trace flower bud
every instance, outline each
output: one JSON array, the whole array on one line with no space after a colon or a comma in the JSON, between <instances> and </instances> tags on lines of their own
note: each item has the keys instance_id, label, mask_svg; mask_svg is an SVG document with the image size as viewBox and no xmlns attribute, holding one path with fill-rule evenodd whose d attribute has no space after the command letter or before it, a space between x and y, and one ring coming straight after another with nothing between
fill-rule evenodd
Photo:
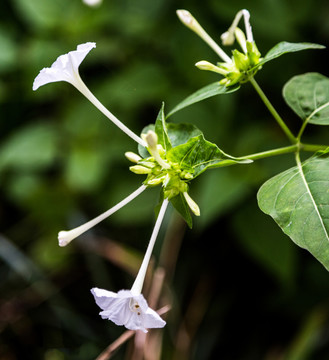
<instances>
[{"instance_id":1,"label":"flower bud","mask_svg":"<svg viewBox=\"0 0 329 360\"><path fill-rule=\"evenodd\" d=\"M189 195L187 192L184 192L183 194L186 201L191 210L196 216L200 216L200 211L199 207L196 203Z\"/></svg>"},{"instance_id":2,"label":"flower bud","mask_svg":"<svg viewBox=\"0 0 329 360\"><path fill-rule=\"evenodd\" d=\"M148 174L152 172L153 171L149 168L139 165L136 165L129 167L130 171L131 171L136 174Z\"/></svg>"},{"instance_id":3,"label":"flower bud","mask_svg":"<svg viewBox=\"0 0 329 360\"><path fill-rule=\"evenodd\" d=\"M154 131L150 130L143 136L143 138L147 144L151 151L152 150L156 150L157 152L157 147L158 139L157 135Z\"/></svg>"},{"instance_id":4,"label":"flower bud","mask_svg":"<svg viewBox=\"0 0 329 360\"><path fill-rule=\"evenodd\" d=\"M142 158L138 155L136 153L130 152L126 152L125 155L128 160L134 163L138 163Z\"/></svg>"},{"instance_id":5,"label":"flower bud","mask_svg":"<svg viewBox=\"0 0 329 360\"><path fill-rule=\"evenodd\" d=\"M217 66L216 66L209 62L204 60L203 60L196 63L195 66L202 70L212 71L218 73L225 76L228 73L225 70Z\"/></svg>"}]
</instances>

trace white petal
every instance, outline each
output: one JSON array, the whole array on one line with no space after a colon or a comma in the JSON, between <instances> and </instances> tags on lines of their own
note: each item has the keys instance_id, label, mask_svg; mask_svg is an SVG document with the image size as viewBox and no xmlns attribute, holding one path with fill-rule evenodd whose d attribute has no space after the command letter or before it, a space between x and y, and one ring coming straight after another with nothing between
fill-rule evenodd
<instances>
[{"instance_id":1,"label":"white petal","mask_svg":"<svg viewBox=\"0 0 329 360\"><path fill-rule=\"evenodd\" d=\"M50 68L43 68L35 79L33 85L33 90L37 90L41 86L51 82L66 81L71 83L72 85L77 86L80 79L78 71L79 66L91 49L96 48L96 43L92 42L89 42L84 44L78 45L77 50L72 51L67 54L59 56Z\"/></svg>"},{"instance_id":2,"label":"white petal","mask_svg":"<svg viewBox=\"0 0 329 360\"><path fill-rule=\"evenodd\" d=\"M143 317L144 322L144 326L147 328L161 328L165 326L166 324L166 322L152 309L150 308L149 307Z\"/></svg>"},{"instance_id":3,"label":"white petal","mask_svg":"<svg viewBox=\"0 0 329 360\"><path fill-rule=\"evenodd\" d=\"M164 327L166 323L155 311L148 307L148 305L142 294L135 296L130 290L122 290L116 293L94 287L91 291L95 298L97 304L103 311L99 312L103 319L108 319L112 321L117 325L124 325L127 329L134 330L142 330L143 332L147 332L147 328L159 328Z\"/></svg>"},{"instance_id":4,"label":"white petal","mask_svg":"<svg viewBox=\"0 0 329 360\"><path fill-rule=\"evenodd\" d=\"M102 289L96 288L92 288L91 291L94 296L96 304L102 309L104 310L108 308L112 304L114 300L118 298L118 294L113 292Z\"/></svg>"}]
</instances>

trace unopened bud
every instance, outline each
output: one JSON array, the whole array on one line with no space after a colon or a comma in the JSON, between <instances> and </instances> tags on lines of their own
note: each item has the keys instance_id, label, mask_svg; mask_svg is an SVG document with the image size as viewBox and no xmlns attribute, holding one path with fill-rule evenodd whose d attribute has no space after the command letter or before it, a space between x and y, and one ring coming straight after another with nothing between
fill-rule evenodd
<instances>
[{"instance_id":1,"label":"unopened bud","mask_svg":"<svg viewBox=\"0 0 329 360\"><path fill-rule=\"evenodd\" d=\"M203 60L196 63L195 66L202 70L212 71L218 73L225 76L227 73L227 71L207 61Z\"/></svg>"},{"instance_id":2,"label":"unopened bud","mask_svg":"<svg viewBox=\"0 0 329 360\"><path fill-rule=\"evenodd\" d=\"M227 31L221 35L222 44L226 46L234 45L233 44L235 40L235 37L233 32Z\"/></svg>"},{"instance_id":3,"label":"unopened bud","mask_svg":"<svg viewBox=\"0 0 329 360\"><path fill-rule=\"evenodd\" d=\"M128 160L134 163L138 163L142 158L137 154L132 152L126 152L125 155Z\"/></svg>"},{"instance_id":4,"label":"unopened bud","mask_svg":"<svg viewBox=\"0 0 329 360\"><path fill-rule=\"evenodd\" d=\"M247 54L246 38L244 33L240 28L236 28L235 31L235 36L237 40L237 41L241 47L245 54L246 52Z\"/></svg>"},{"instance_id":5,"label":"unopened bud","mask_svg":"<svg viewBox=\"0 0 329 360\"><path fill-rule=\"evenodd\" d=\"M189 180L193 179L193 174L187 172L187 173L184 174L184 178L187 180Z\"/></svg>"},{"instance_id":6,"label":"unopened bud","mask_svg":"<svg viewBox=\"0 0 329 360\"><path fill-rule=\"evenodd\" d=\"M187 192L184 192L183 194L186 201L191 210L196 216L200 216L200 211L199 207L196 203L189 195Z\"/></svg>"},{"instance_id":7,"label":"unopened bud","mask_svg":"<svg viewBox=\"0 0 329 360\"><path fill-rule=\"evenodd\" d=\"M149 168L139 165L136 165L129 167L130 171L131 171L136 174L148 174L152 172L153 171Z\"/></svg>"},{"instance_id":8,"label":"unopened bud","mask_svg":"<svg viewBox=\"0 0 329 360\"><path fill-rule=\"evenodd\" d=\"M147 181L147 185L154 186L158 185L162 183L164 181L165 177L163 176L164 177L154 178Z\"/></svg>"},{"instance_id":9,"label":"unopened bud","mask_svg":"<svg viewBox=\"0 0 329 360\"><path fill-rule=\"evenodd\" d=\"M182 9L176 11L177 16L178 16L182 23L194 31L196 31L195 26L197 24L198 24L196 20L189 11Z\"/></svg>"}]
</instances>

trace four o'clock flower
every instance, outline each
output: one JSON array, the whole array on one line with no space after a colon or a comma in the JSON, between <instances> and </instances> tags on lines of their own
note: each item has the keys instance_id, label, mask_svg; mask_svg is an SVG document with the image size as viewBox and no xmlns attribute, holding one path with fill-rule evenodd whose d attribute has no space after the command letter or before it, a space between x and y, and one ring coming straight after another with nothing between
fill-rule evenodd
<instances>
[{"instance_id":1,"label":"four o'clock flower","mask_svg":"<svg viewBox=\"0 0 329 360\"><path fill-rule=\"evenodd\" d=\"M142 294L136 295L129 290L122 290L117 293L97 288L93 288L91 291L95 299L96 304L103 310L99 313L103 319L109 319L119 326L124 326L128 329L133 330L140 330L146 333L149 328L161 328L165 326L166 322L153 310L149 307Z\"/></svg>"},{"instance_id":2,"label":"four o'clock flower","mask_svg":"<svg viewBox=\"0 0 329 360\"><path fill-rule=\"evenodd\" d=\"M231 86L237 83L243 83L248 81L261 68L256 66L259 63L261 54L259 52L253 38L252 29L250 25L250 15L248 10L244 9L238 12L229 30L222 34L221 38L223 45L232 45L236 39L244 52L241 52L236 49L232 51L233 55L231 59L223 50L206 32L191 14L186 10L177 10L177 14L182 23L199 35L217 54L225 62L220 62L215 65L205 60L200 61L195 64L200 70L206 70L218 73L226 77L220 81L220 83L227 86ZM242 16L244 19L246 35L237 27Z\"/></svg>"},{"instance_id":3,"label":"four o'clock flower","mask_svg":"<svg viewBox=\"0 0 329 360\"><path fill-rule=\"evenodd\" d=\"M148 265L159 230L169 201L165 199L162 204L155 225L141 266L131 289L132 290L122 290L117 293L97 288L90 289L94 297L97 305L104 311L99 312L103 319L108 319L112 321L117 325L124 325L127 329L134 330L141 330L146 333L148 328L161 328L165 326L166 322L153 310L149 308L146 301L141 293Z\"/></svg>"},{"instance_id":4,"label":"four o'clock flower","mask_svg":"<svg viewBox=\"0 0 329 360\"><path fill-rule=\"evenodd\" d=\"M128 128L106 108L100 102L89 89L82 80L79 74L79 66L84 59L91 50L96 47L96 43L92 42L88 42L77 46L77 49L66 54L58 57L56 61L52 64L50 68L43 68L33 82L33 90L37 90L39 87L49 83L63 81L69 82L76 88L101 111L106 116L117 126L135 141L145 147L145 142L138 136Z\"/></svg>"}]
</instances>

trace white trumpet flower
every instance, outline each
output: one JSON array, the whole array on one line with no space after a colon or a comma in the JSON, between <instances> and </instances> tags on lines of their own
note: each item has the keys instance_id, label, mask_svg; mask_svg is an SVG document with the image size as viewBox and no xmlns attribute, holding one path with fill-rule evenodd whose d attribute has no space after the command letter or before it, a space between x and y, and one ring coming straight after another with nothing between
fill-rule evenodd
<instances>
[{"instance_id":1,"label":"white trumpet flower","mask_svg":"<svg viewBox=\"0 0 329 360\"><path fill-rule=\"evenodd\" d=\"M94 95L85 84L82 80L79 74L79 67L86 56L92 49L96 47L96 43L92 42L88 42L77 46L77 49L66 54L59 56L56 61L52 64L50 68L46 68L42 69L35 79L32 87L34 91L46 84L54 82L65 81L70 83L78 90L94 105L119 128L139 144L145 147L145 142L138 136L128 128L103 105Z\"/></svg>"},{"instance_id":2,"label":"white trumpet flower","mask_svg":"<svg viewBox=\"0 0 329 360\"><path fill-rule=\"evenodd\" d=\"M90 289L94 297L97 305L104 311L99 312L103 319L108 319L112 321L117 325L124 325L127 329L134 330L142 330L143 332L147 332L147 328L161 328L165 326L166 322L153 310L149 308L146 301L141 293L147 269L158 233L164 217L169 200L165 199L162 204L144 257L141 266L131 289L132 290L122 290L117 293L97 288Z\"/></svg>"},{"instance_id":3,"label":"white trumpet flower","mask_svg":"<svg viewBox=\"0 0 329 360\"><path fill-rule=\"evenodd\" d=\"M95 299L96 304L103 310L99 313L102 318L110 320L119 326L124 326L128 329L133 330L140 330L146 333L149 328L161 328L165 326L166 322L154 311L148 305L142 294L135 295L129 290L122 290L117 293L97 288L93 288L91 291Z\"/></svg>"}]
</instances>

